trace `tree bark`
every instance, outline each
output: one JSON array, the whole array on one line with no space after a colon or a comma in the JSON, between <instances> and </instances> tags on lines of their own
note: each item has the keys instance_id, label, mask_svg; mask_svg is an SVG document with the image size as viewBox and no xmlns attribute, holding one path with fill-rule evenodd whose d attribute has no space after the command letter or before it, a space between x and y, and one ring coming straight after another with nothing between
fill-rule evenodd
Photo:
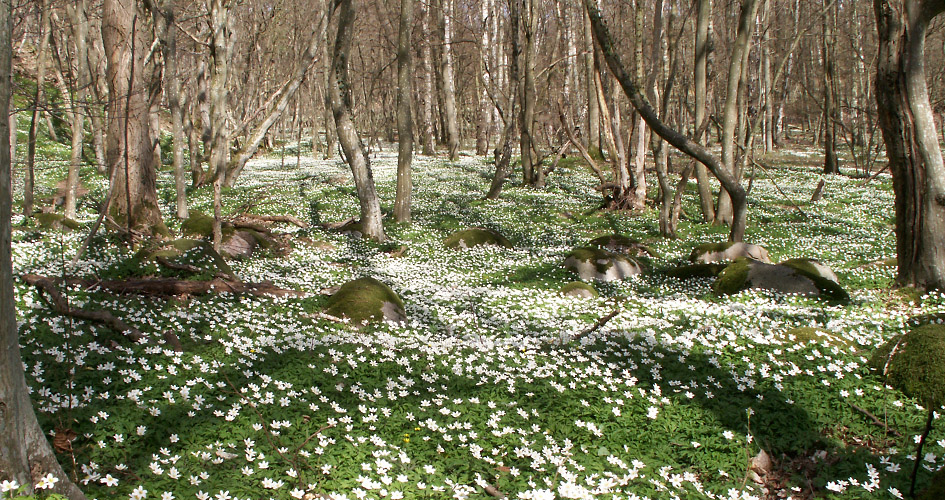
<instances>
[{"instance_id":1,"label":"tree bark","mask_svg":"<svg viewBox=\"0 0 945 500\"><path fill-rule=\"evenodd\" d=\"M397 53L397 76L398 80L397 95L398 160L396 192L394 208L394 217L397 222L409 222L411 218L411 194L412 190L411 169L414 145L412 115L411 117L413 89L413 67L411 55L411 33L413 26L413 0L401 0L401 13L399 27Z\"/></svg>"},{"instance_id":2,"label":"tree bark","mask_svg":"<svg viewBox=\"0 0 945 500\"><path fill-rule=\"evenodd\" d=\"M144 27L145 17L138 1L105 0L102 15L102 33L106 57L109 89L107 141L107 163L116 183L115 194L110 212L115 222L131 231L149 234L164 234L166 231L157 202L156 183L151 144L148 92L145 76L144 60L150 44Z\"/></svg>"},{"instance_id":3,"label":"tree bark","mask_svg":"<svg viewBox=\"0 0 945 500\"><path fill-rule=\"evenodd\" d=\"M35 159L37 130L41 112L43 106L46 64L50 33L50 16L51 10L47 6L47 0L41 0L39 7L41 11L40 32L40 43L37 54L37 87L34 95L30 126L28 134L27 155L27 169L24 179L24 196L23 215L27 218L31 217L34 209Z\"/></svg>"},{"instance_id":4,"label":"tree bark","mask_svg":"<svg viewBox=\"0 0 945 500\"><path fill-rule=\"evenodd\" d=\"M162 42L162 50L165 68L164 72L166 96L171 117L173 138L173 167L175 183L176 203L176 216L182 220L188 218L189 214L187 203L183 152L185 138L181 98L180 77L178 69L176 11L175 0L165 0L154 8L156 30Z\"/></svg>"},{"instance_id":5,"label":"tree bark","mask_svg":"<svg viewBox=\"0 0 945 500\"><path fill-rule=\"evenodd\" d=\"M822 54L823 60L824 115L824 154L825 158L823 170L824 174L839 174L839 167L837 153L837 122L839 118L839 105L837 97L835 59L835 49L836 39L834 35L831 16L828 12L823 18Z\"/></svg>"},{"instance_id":6,"label":"tree bark","mask_svg":"<svg viewBox=\"0 0 945 500\"><path fill-rule=\"evenodd\" d=\"M587 98L587 149L592 156L601 157L600 134L600 113L595 84L595 52L591 22L586 12L582 8L585 40L584 68L586 82Z\"/></svg>"},{"instance_id":7,"label":"tree bark","mask_svg":"<svg viewBox=\"0 0 945 500\"><path fill-rule=\"evenodd\" d=\"M75 58L77 62L76 73L76 87L73 92L72 103L72 143L70 163L67 176L64 207L64 214L67 218L76 219L76 212L77 196L84 141L84 128L86 111L89 106L90 72L88 66L88 48L87 43L89 30L88 7L86 0L79 0L73 5L68 5L67 9L70 19L75 48Z\"/></svg>"},{"instance_id":8,"label":"tree bark","mask_svg":"<svg viewBox=\"0 0 945 500\"><path fill-rule=\"evenodd\" d=\"M710 54L713 50L713 45L709 30L712 7L712 0L698 0L697 6L695 40L694 97L695 105L694 129L699 129L706 118L708 62ZM708 173L704 164L696 162L695 171L700 200L700 204L704 221L708 223L713 223L715 219L714 201L709 181ZM695 139L697 143L704 144L701 135L697 134Z\"/></svg>"},{"instance_id":9,"label":"tree bark","mask_svg":"<svg viewBox=\"0 0 945 500\"><path fill-rule=\"evenodd\" d=\"M921 289L945 289L945 171L927 88L924 55L925 42L929 23L945 10L945 0L874 0L873 6L877 24L879 48L876 77L876 92L879 116L895 194L898 274L896 283L901 286L914 286Z\"/></svg>"},{"instance_id":10,"label":"tree bark","mask_svg":"<svg viewBox=\"0 0 945 500\"><path fill-rule=\"evenodd\" d=\"M479 114L477 126L477 132L476 155L487 155L492 126L492 108L489 98L489 88L491 84L491 79L488 69L488 58L490 47L490 35L488 27L492 8L492 0L483 0L481 10L482 34L479 52L480 68L480 78L479 82L482 88L479 94Z\"/></svg>"},{"instance_id":11,"label":"tree bark","mask_svg":"<svg viewBox=\"0 0 945 500\"><path fill-rule=\"evenodd\" d=\"M338 11L338 24L331 69L331 78L332 84L329 89L338 138L347 161L352 171L360 204L362 235L378 241L387 241L383 226L378 195L376 191L369 159L353 122L351 114L351 89L348 78L348 55L352 40L356 11L352 0L338 0L335 7Z\"/></svg>"},{"instance_id":12,"label":"tree bark","mask_svg":"<svg viewBox=\"0 0 945 500\"><path fill-rule=\"evenodd\" d=\"M521 106L519 127L520 135L520 155L523 172L523 184L535 186L540 183L539 179L540 165L535 165L533 128L536 103L535 68L537 53L536 41L538 16L534 11L535 7L534 0L512 0L512 2L521 2L519 12L522 17L521 25L524 44L523 60L521 65L522 75L520 95Z\"/></svg>"},{"instance_id":13,"label":"tree bark","mask_svg":"<svg viewBox=\"0 0 945 500\"><path fill-rule=\"evenodd\" d=\"M54 453L37 421L30 399L19 348L12 269L11 228L12 202L11 182L12 164L9 121L4 119L0 121L0 480L12 481L25 486L28 494L33 492L33 484L48 473L59 479L53 491L64 495L71 500L85 500L84 495L70 480L58 464ZM12 85L12 0L0 0L0 101L0 116L9 117Z\"/></svg>"},{"instance_id":14,"label":"tree bark","mask_svg":"<svg viewBox=\"0 0 945 500\"><path fill-rule=\"evenodd\" d=\"M446 125L446 137L449 157L452 162L456 160L460 146L460 134L455 89L453 55L453 26L453 0L440 0L440 23L443 31L442 64L441 72L443 81L442 86L444 110Z\"/></svg>"},{"instance_id":15,"label":"tree bark","mask_svg":"<svg viewBox=\"0 0 945 500\"><path fill-rule=\"evenodd\" d=\"M430 23L432 5L432 0L427 0L422 13L421 29L425 39L421 47L421 61L423 82L421 96L421 137L422 151L424 155L433 155L435 151L434 143L433 118L433 98L434 91L433 72Z\"/></svg>"},{"instance_id":16,"label":"tree bark","mask_svg":"<svg viewBox=\"0 0 945 500\"><path fill-rule=\"evenodd\" d=\"M591 21L595 38L612 72L620 83L632 104L655 133L684 153L706 165L719 180L724 190L730 194L734 208L734 216L729 236L731 241L743 241L747 216L747 197L744 189L735 178L710 151L667 125L658 116L627 71L615 49L610 35L595 0L585 0L585 5Z\"/></svg>"}]
</instances>

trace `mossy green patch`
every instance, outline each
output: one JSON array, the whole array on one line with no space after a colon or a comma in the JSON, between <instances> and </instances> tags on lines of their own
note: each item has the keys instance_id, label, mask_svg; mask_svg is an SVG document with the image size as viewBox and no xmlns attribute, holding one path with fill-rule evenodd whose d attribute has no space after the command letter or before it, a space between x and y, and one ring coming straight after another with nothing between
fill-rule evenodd
<instances>
[{"instance_id":1,"label":"mossy green patch","mask_svg":"<svg viewBox=\"0 0 945 500\"><path fill-rule=\"evenodd\" d=\"M717 277L728 265L721 263L701 263L681 266L667 270L666 274L672 277L683 279L698 278L696 277L712 278Z\"/></svg>"},{"instance_id":2,"label":"mossy green patch","mask_svg":"<svg viewBox=\"0 0 945 500\"><path fill-rule=\"evenodd\" d=\"M452 233L443 241L445 247L458 249L463 248L470 248L482 245L490 245L511 248L512 244L509 240L500 234L492 230L483 228L472 228Z\"/></svg>"},{"instance_id":3,"label":"mossy green patch","mask_svg":"<svg viewBox=\"0 0 945 500\"><path fill-rule=\"evenodd\" d=\"M232 270L220 254L215 251L209 242L191 239L178 239L162 243L160 246L142 248L135 254L134 259L140 262L155 260L162 258L176 264L181 264L199 268L205 271L202 275L194 278L205 277L209 278L221 273L228 276L235 276Z\"/></svg>"},{"instance_id":4,"label":"mossy green patch","mask_svg":"<svg viewBox=\"0 0 945 500\"><path fill-rule=\"evenodd\" d=\"M901 391L908 396L914 398L928 408L936 408L945 403L945 325L934 324L917 327L902 335L895 336L876 350L869 360L869 366L881 374L885 374L887 384Z\"/></svg>"},{"instance_id":5,"label":"mossy green patch","mask_svg":"<svg viewBox=\"0 0 945 500\"><path fill-rule=\"evenodd\" d=\"M56 213L37 213L35 218L40 227L44 229L50 229L66 231L66 232L79 229L81 225L79 222Z\"/></svg>"},{"instance_id":6,"label":"mossy green patch","mask_svg":"<svg viewBox=\"0 0 945 500\"><path fill-rule=\"evenodd\" d=\"M798 327L783 332L780 336L789 341L800 344L805 344L813 342L830 346L849 346L850 342L831 331L825 329L814 327Z\"/></svg>"},{"instance_id":7,"label":"mossy green patch","mask_svg":"<svg viewBox=\"0 0 945 500\"><path fill-rule=\"evenodd\" d=\"M592 285L579 281L573 281L568 283L559 289L559 292L563 295L583 296L591 298L600 296L597 291Z\"/></svg>"},{"instance_id":8,"label":"mossy green patch","mask_svg":"<svg viewBox=\"0 0 945 500\"><path fill-rule=\"evenodd\" d=\"M719 273L717 278L713 285L713 289L717 294L724 295L734 294L745 288L750 270L751 264L750 259L743 257L736 260L727 266Z\"/></svg>"},{"instance_id":9,"label":"mossy green patch","mask_svg":"<svg viewBox=\"0 0 945 500\"><path fill-rule=\"evenodd\" d=\"M620 253L632 253L636 255L645 253L655 257L659 257L659 255L647 245L634 239L618 234L611 234L599 237L592 240L588 243L588 246L601 248Z\"/></svg>"},{"instance_id":10,"label":"mossy green patch","mask_svg":"<svg viewBox=\"0 0 945 500\"><path fill-rule=\"evenodd\" d=\"M406 318L403 302L397 294L387 285L374 278L364 277L345 283L327 302L326 313L333 316L347 318L357 325L385 320L400 321Z\"/></svg>"},{"instance_id":11,"label":"mossy green patch","mask_svg":"<svg viewBox=\"0 0 945 500\"><path fill-rule=\"evenodd\" d=\"M182 222L181 227L182 234L185 236L190 236L202 238L212 237L213 233L213 229L214 217L199 211L194 210L190 212L190 216Z\"/></svg>"},{"instance_id":12,"label":"mossy green patch","mask_svg":"<svg viewBox=\"0 0 945 500\"><path fill-rule=\"evenodd\" d=\"M594 265L596 270L602 274L607 272L614 264L615 260L628 260L624 257L604 249L589 247L578 247L568 254L567 258L572 258L578 261L588 262Z\"/></svg>"},{"instance_id":13,"label":"mossy green patch","mask_svg":"<svg viewBox=\"0 0 945 500\"><path fill-rule=\"evenodd\" d=\"M849 294L837 282L824 274L817 266L817 262L804 258L796 258L787 260L779 264L794 269L797 273L812 280L820 291L823 296L831 300L841 301L845 301L849 300Z\"/></svg>"},{"instance_id":14,"label":"mossy green patch","mask_svg":"<svg viewBox=\"0 0 945 500\"><path fill-rule=\"evenodd\" d=\"M723 252L733 246L735 242L720 242L716 243L706 243L698 245L694 248L690 254L690 260L695 261L699 255L710 253Z\"/></svg>"}]
</instances>

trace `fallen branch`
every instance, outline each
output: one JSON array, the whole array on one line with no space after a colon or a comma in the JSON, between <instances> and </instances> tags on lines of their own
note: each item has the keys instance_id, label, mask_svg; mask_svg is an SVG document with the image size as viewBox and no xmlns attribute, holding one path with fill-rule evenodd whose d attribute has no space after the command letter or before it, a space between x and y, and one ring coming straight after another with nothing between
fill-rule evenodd
<instances>
[{"instance_id":1,"label":"fallen branch","mask_svg":"<svg viewBox=\"0 0 945 500\"><path fill-rule=\"evenodd\" d=\"M27 283L36 287L47 294L50 300L50 304L57 313L67 316L103 324L115 331L124 335L132 341L137 342L147 337L144 333L108 312L100 310L94 311L71 307L66 299L57 288L58 279L29 274L25 274L22 279ZM182 352L183 348L177 336L171 332L164 332L163 337L165 342L177 352Z\"/></svg>"},{"instance_id":2,"label":"fallen branch","mask_svg":"<svg viewBox=\"0 0 945 500\"><path fill-rule=\"evenodd\" d=\"M572 337L571 341L575 341L596 331L600 329L608 323L612 319L620 313L620 308L618 307L611 312L601 318L592 326L587 328L578 334Z\"/></svg>"},{"instance_id":3,"label":"fallen branch","mask_svg":"<svg viewBox=\"0 0 945 500\"><path fill-rule=\"evenodd\" d=\"M897 437L902 437L902 434L896 430L891 428L884 422L870 412L856 405L851 403L850 406L855 410L861 413L871 420L871 422L878 426L882 427L889 434L891 434Z\"/></svg>"},{"instance_id":4,"label":"fallen branch","mask_svg":"<svg viewBox=\"0 0 945 500\"><path fill-rule=\"evenodd\" d=\"M304 229L310 227L309 224L293 216L285 215L268 215L246 214L241 214L240 218L250 219L268 222L290 223Z\"/></svg>"}]
</instances>

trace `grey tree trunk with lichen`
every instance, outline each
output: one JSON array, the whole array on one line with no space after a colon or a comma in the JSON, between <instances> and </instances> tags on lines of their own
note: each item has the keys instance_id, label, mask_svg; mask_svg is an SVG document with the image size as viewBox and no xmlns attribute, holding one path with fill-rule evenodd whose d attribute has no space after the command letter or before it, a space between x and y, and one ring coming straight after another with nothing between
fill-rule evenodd
<instances>
[{"instance_id":1,"label":"grey tree trunk with lichen","mask_svg":"<svg viewBox=\"0 0 945 500\"><path fill-rule=\"evenodd\" d=\"M71 500L85 500L84 496L62 470L37 420L31 404L20 352L17 328L13 279L11 239L12 192L11 187L12 160L10 146L10 121L0 119L0 481L12 481L27 487L27 493L31 493L33 484L48 473L59 479L52 492L63 494ZM0 116L9 116L12 84L12 0L0 0L0 76Z\"/></svg>"},{"instance_id":2,"label":"grey tree trunk with lichen","mask_svg":"<svg viewBox=\"0 0 945 500\"><path fill-rule=\"evenodd\" d=\"M115 185L109 211L116 224L129 230L147 234L162 234L166 232L157 201L155 168L151 145L148 92L144 64L150 43L145 28L146 17L139 1L104 0L102 14L102 34L107 65L107 77L109 89L106 160Z\"/></svg>"},{"instance_id":3,"label":"grey tree trunk with lichen","mask_svg":"<svg viewBox=\"0 0 945 500\"><path fill-rule=\"evenodd\" d=\"M398 77L397 98L398 160L396 192L394 211L395 219L399 222L409 222L411 218L411 193L412 189L411 170L414 143L411 111L413 90L411 83L413 79L413 68L411 54L411 33L413 22L413 0L401 0L401 14L399 29L397 52L397 73Z\"/></svg>"},{"instance_id":4,"label":"grey tree trunk with lichen","mask_svg":"<svg viewBox=\"0 0 945 500\"><path fill-rule=\"evenodd\" d=\"M939 144L927 87L924 54L926 36L930 22L945 10L945 0L874 0L874 10L877 23L879 45L876 78L878 112L895 192L896 226L898 273L896 284L924 289L945 289L945 166Z\"/></svg>"},{"instance_id":5,"label":"grey tree trunk with lichen","mask_svg":"<svg viewBox=\"0 0 945 500\"><path fill-rule=\"evenodd\" d=\"M712 47L710 28L710 22L712 7L712 0L697 0L696 28L695 32L694 91L694 129L699 131L706 116L708 62ZM695 171L700 200L700 204L704 221L712 223L715 219L714 201L709 182L708 173L705 165L700 162L696 162ZM696 142L703 144L701 134L697 133Z\"/></svg>"},{"instance_id":6,"label":"grey tree trunk with lichen","mask_svg":"<svg viewBox=\"0 0 945 500\"><path fill-rule=\"evenodd\" d=\"M356 11L352 0L339 0L334 8L338 10L338 21L331 68L331 84L328 89L332 105L338 139L353 174L360 206L362 232L365 236L378 241L386 241L386 236L383 227L379 201L374 182L370 162L354 124L351 114L351 90L348 79L348 54L350 50Z\"/></svg>"}]
</instances>

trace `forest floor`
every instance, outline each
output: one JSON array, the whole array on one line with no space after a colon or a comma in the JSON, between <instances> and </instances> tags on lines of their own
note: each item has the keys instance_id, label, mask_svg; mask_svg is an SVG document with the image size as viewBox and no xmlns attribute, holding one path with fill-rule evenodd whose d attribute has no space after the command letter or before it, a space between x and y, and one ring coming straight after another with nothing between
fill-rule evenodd
<instances>
[{"instance_id":1,"label":"forest floor","mask_svg":"<svg viewBox=\"0 0 945 500\"><path fill-rule=\"evenodd\" d=\"M251 163L234 189L224 191L224 215L248 210L263 215L292 215L314 226L278 225L295 243L291 253L264 253L228 262L239 279L307 292L303 297L262 297L224 293L168 298L118 295L75 285L61 289L72 307L108 311L148 335L177 334L183 353L160 344L132 343L106 326L56 315L38 289L19 280L16 286L22 353L41 423L59 435L60 460L91 498L231 499L292 498L697 498L899 498L908 492L915 448L927 412L865 366L872 349L906 328L909 317L945 311L945 295L894 292L893 199L889 177L829 176L821 202L807 202L820 178L820 154L796 147L767 158L773 169L755 172L746 241L765 246L775 262L796 257L816 258L834 269L852 298L842 303L756 291L717 297L708 278L674 279L664 271L685 262L696 243L726 241L728 230L700 223L694 182L689 184L677 241L659 238L655 209L635 214L600 211L595 178L577 162L563 162L542 191L507 184L500 201L483 201L493 167L478 157L463 156L455 163L423 156L415 157L413 224L385 222L389 243L362 241L318 226L358 215L358 205L348 169L338 160L271 156ZM74 267L69 262L87 235L107 182L91 169L82 175L89 194L80 202L79 229L71 232L42 229L14 215L14 273L116 279L169 273L139 259L114 236L103 231ZM575 278L560 264L569 251L598 236L617 233L643 241L659 254L640 276L596 285L600 298L563 297L558 289ZM404 299L408 322L358 328L320 316L328 297L320 292L364 275L382 280ZM480 247L460 252L443 247L444 237L467 226L492 228L510 239L514 248ZM389 147L371 157L385 213L393 206L397 153ZM47 146L37 185L39 197L49 196L66 173L61 150ZM938 425L923 452L920 489L945 459L945 427ZM175 233L173 178L165 167L158 180L165 220ZM814 326L834 335L807 343L785 334L793 328ZM190 209L212 214L210 189L190 192ZM751 461L762 449L774 461L769 467Z\"/></svg>"}]
</instances>

